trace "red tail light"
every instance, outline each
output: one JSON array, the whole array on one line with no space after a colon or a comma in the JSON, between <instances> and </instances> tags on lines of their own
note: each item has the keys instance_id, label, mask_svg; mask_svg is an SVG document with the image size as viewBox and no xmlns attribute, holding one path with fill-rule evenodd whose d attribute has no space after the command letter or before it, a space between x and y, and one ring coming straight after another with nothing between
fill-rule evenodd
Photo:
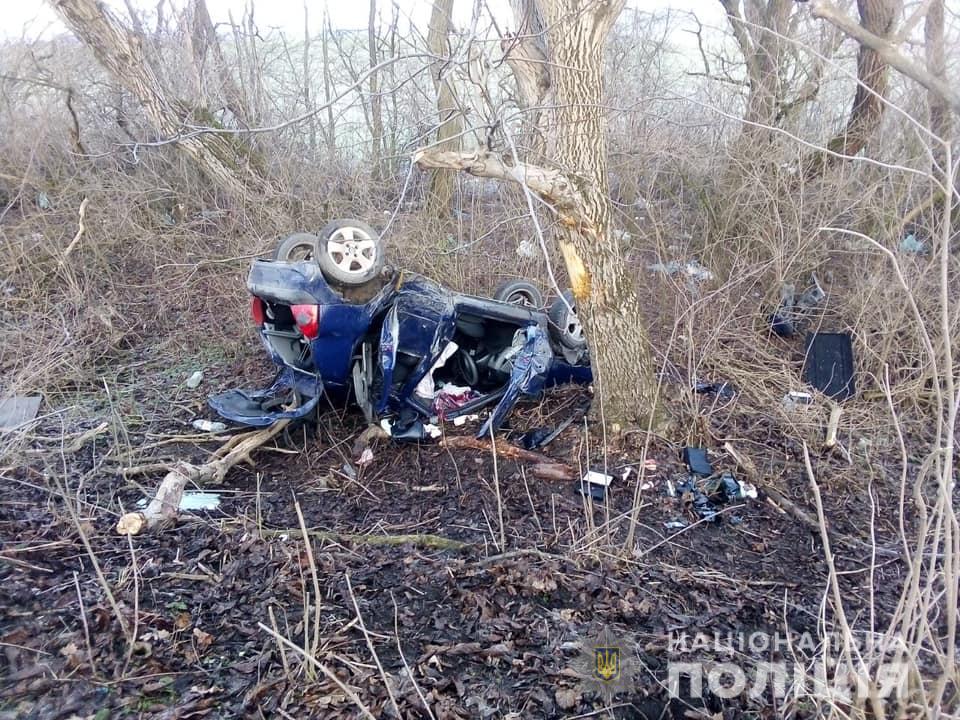
<instances>
[{"instance_id":1,"label":"red tail light","mask_svg":"<svg viewBox=\"0 0 960 720\"><path fill-rule=\"evenodd\" d=\"M292 305L291 309L295 322L302 333L309 341L317 338L318 334L319 307L317 305Z\"/></svg>"},{"instance_id":2,"label":"red tail light","mask_svg":"<svg viewBox=\"0 0 960 720\"><path fill-rule=\"evenodd\" d=\"M254 322L258 327L262 327L265 321L265 308L263 300L253 295L251 303L251 315Z\"/></svg>"}]
</instances>

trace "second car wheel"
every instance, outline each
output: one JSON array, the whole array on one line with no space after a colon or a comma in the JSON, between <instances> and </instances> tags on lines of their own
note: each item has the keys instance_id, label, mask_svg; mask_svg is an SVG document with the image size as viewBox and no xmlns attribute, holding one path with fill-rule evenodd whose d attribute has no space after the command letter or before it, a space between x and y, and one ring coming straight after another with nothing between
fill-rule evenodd
<instances>
[{"instance_id":1,"label":"second car wheel","mask_svg":"<svg viewBox=\"0 0 960 720\"><path fill-rule=\"evenodd\" d=\"M527 280L507 280L498 285L493 294L493 299L533 309L540 309L544 307L543 295L537 286Z\"/></svg>"},{"instance_id":2,"label":"second car wheel","mask_svg":"<svg viewBox=\"0 0 960 720\"><path fill-rule=\"evenodd\" d=\"M576 312L577 308L575 298L571 290L566 290L561 297L556 299L550 309L548 314L550 322L550 327L557 341L566 347L576 351L585 348L587 344L583 329Z\"/></svg>"},{"instance_id":3,"label":"second car wheel","mask_svg":"<svg viewBox=\"0 0 960 720\"><path fill-rule=\"evenodd\" d=\"M278 246L274 256L276 260L289 262L309 260L314 258L316 251L318 237L314 234L302 232L293 234L283 239Z\"/></svg>"},{"instance_id":4,"label":"second car wheel","mask_svg":"<svg viewBox=\"0 0 960 720\"><path fill-rule=\"evenodd\" d=\"M381 240L375 230L367 224L357 220L336 220L327 224L322 230L317 241L315 260L328 280L347 286L357 286L366 284L377 277L383 268L385 259Z\"/></svg>"}]
</instances>

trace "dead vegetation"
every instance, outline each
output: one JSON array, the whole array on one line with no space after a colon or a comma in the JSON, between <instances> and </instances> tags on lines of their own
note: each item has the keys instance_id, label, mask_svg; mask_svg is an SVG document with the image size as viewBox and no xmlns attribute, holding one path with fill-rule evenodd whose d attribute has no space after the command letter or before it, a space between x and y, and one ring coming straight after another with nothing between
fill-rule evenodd
<instances>
[{"instance_id":1,"label":"dead vegetation","mask_svg":"<svg viewBox=\"0 0 960 720\"><path fill-rule=\"evenodd\" d=\"M240 717L718 717L957 717L959 683L956 658L960 542L955 487L958 392L957 163L951 92L937 102L937 88L957 70L957 15L944 2L893 4L895 28L877 53L887 68L886 86L856 84L858 46L837 30L836 12L859 28L852 8L788 3L724 2L720 28L676 12L624 11L607 47L606 109L613 229L640 300L669 429L626 428L616 437L596 421L573 424L539 457L514 451L521 431L560 423L581 398L559 391L517 413L510 436L480 445L455 428L437 445L399 446L372 438L373 463L360 466L351 446L363 430L356 411L332 408L315 424L276 429L243 446L189 429L212 389L261 384L270 372L247 316L246 267L284 235L344 215L366 220L385 233L392 262L466 292L487 293L503 277L531 277L553 294L564 282L563 257L550 238L558 217L519 189L454 175L449 189L413 168L413 150L452 138L438 131L437 102L465 128L460 143L509 158L511 141L546 151L520 116L541 111L513 97L507 24L455 20L440 68L434 55L443 44L380 7L371 31L267 32L249 15L205 35L201 1L192 0L118 20L140 42L164 92L181 100L176 127L161 124L71 34L7 39L0 48L0 395L41 394L38 422L0 434L0 577L1 717ZM838 410L823 398L800 410L783 405L786 392L802 389L803 338L778 338L768 324L786 282L805 288L814 272L827 294L808 326L853 335L858 393ZM816 647L785 649L792 667L827 676L807 692L669 693L670 663L724 664L749 673L782 657L755 648L678 650L677 636L808 632ZM677 452L685 445L708 447L716 464L757 485L761 496L722 508L720 525L703 522L664 488L685 474ZM125 539L114 531L173 467L187 488L218 491L219 510L181 514L176 529ZM180 149L177 132L214 134L271 192L219 185ZM624 648L625 687L591 686L580 654L607 632ZM861 94L882 110L857 157L843 156L835 139ZM606 502L582 497L573 483L589 467L616 476ZM651 272L651 264L697 259L713 276ZM692 390L695 379L730 382L733 398ZM904 681L893 698L883 693L892 666ZM436 194L450 191L449 212L437 213ZM205 373L198 390L183 385L196 368ZM764 63L776 65L778 83L765 83ZM703 58L696 67L678 64L678 53Z\"/></svg>"}]
</instances>

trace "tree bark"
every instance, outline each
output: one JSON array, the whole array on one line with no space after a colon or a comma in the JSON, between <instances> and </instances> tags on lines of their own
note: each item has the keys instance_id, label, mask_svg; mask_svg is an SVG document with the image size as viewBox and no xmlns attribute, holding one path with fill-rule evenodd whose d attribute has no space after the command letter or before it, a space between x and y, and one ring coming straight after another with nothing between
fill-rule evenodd
<instances>
[{"instance_id":1,"label":"tree bark","mask_svg":"<svg viewBox=\"0 0 960 720\"><path fill-rule=\"evenodd\" d=\"M81 40L91 48L103 66L139 99L152 125L163 138L177 138L183 131L191 111L179 101L169 97L143 52L141 43L109 10L105 5L94 0L53 0L53 7ZM268 193L272 189L261 173L237 154L235 142L229 137L217 134L201 135L176 139L176 146L193 160L203 173L220 188L235 196L242 196L250 191Z\"/></svg>"},{"instance_id":2,"label":"tree bark","mask_svg":"<svg viewBox=\"0 0 960 720\"><path fill-rule=\"evenodd\" d=\"M439 58L434 64L432 74L437 96L437 105L439 120L435 147L441 151L459 149L462 126L450 74L445 72L449 67L449 62ZM447 58L449 54L449 35L452 23L453 0L434 0L428 34L428 43L431 53L440 58ZM435 170L432 176L427 201L427 217L449 220L451 213L455 179L452 174L441 170Z\"/></svg>"}]
</instances>

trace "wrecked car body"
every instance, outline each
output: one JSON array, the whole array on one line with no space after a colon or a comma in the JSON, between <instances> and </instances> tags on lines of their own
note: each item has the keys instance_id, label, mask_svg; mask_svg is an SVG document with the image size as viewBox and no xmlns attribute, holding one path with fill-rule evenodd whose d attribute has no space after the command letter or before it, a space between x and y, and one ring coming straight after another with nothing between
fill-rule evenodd
<instances>
[{"instance_id":1,"label":"wrecked car body","mask_svg":"<svg viewBox=\"0 0 960 720\"><path fill-rule=\"evenodd\" d=\"M378 278L379 291L367 280L367 300L357 301L351 287L329 281L318 261L254 260L248 278L252 316L266 350L279 370L273 385L260 391L233 390L211 397L208 402L223 418L249 426L267 426L280 419L307 418L326 397L330 403L350 399L358 405L368 422L391 417L394 437L419 437L410 427L437 419L451 420L494 406L477 436L496 430L521 396L537 396L545 387L568 382L589 383L592 378L586 344L578 327L559 337L565 329L551 328L551 314L519 304L455 293L420 275L397 272Z\"/></svg>"}]
</instances>

